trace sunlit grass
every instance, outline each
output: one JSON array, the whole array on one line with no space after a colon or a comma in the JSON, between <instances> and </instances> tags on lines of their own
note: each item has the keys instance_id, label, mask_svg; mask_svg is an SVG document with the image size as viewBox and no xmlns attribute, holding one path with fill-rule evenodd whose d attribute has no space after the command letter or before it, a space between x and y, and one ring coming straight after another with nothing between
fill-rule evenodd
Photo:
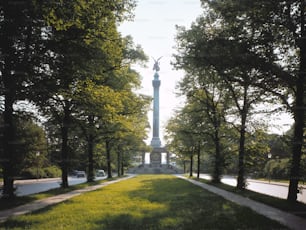
<instances>
[{"instance_id":1,"label":"sunlit grass","mask_svg":"<svg viewBox=\"0 0 306 230\"><path fill-rule=\"evenodd\" d=\"M184 180L169 175L148 175L144 176L138 176L131 179L116 183L95 191L83 194L63 203L50 207L32 214L13 218L0 226L3 229L97 229L118 230L123 229L144 230L172 229L176 230L185 229L281 229L284 228L277 223L255 213L247 208L236 205L202 189Z\"/></svg>"}]
</instances>

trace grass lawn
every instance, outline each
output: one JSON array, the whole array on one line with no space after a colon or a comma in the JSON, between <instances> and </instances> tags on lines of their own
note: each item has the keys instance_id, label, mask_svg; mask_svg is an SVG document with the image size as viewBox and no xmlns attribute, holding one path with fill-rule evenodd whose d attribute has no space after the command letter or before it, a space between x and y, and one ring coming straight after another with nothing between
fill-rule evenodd
<instances>
[{"instance_id":1,"label":"grass lawn","mask_svg":"<svg viewBox=\"0 0 306 230\"><path fill-rule=\"evenodd\" d=\"M290 213L301 217L306 218L306 204L305 204L301 202L295 202L293 203L283 199L271 196L259 193L249 190L245 189L244 191L237 190L236 187L221 183L220 184L216 184L204 179L200 179L194 178L193 179L201 181L201 182L209 184L225 190L251 199L268 205L279 209Z\"/></svg>"},{"instance_id":2,"label":"grass lawn","mask_svg":"<svg viewBox=\"0 0 306 230\"><path fill-rule=\"evenodd\" d=\"M21 196L19 197L17 196L12 199L7 200L5 199L0 199L0 211L4 210L18 206L41 199L61 194L69 192L78 189L84 188L88 186L97 184L105 182L106 180L113 180L111 179L110 179L103 180L90 183L84 183L71 186L67 188L57 188L51 189L47 191L39 193L26 196Z\"/></svg>"},{"instance_id":3,"label":"grass lawn","mask_svg":"<svg viewBox=\"0 0 306 230\"><path fill-rule=\"evenodd\" d=\"M13 218L0 225L0 229L81 229L118 230L122 229L127 230L147 230L170 229L174 230L187 229L193 230L204 229L287 229L276 222L259 215L247 208L239 206L204 190L186 181L170 175L142 175L114 184L105 187L96 191L86 193L62 203L31 214Z\"/></svg>"}]
</instances>

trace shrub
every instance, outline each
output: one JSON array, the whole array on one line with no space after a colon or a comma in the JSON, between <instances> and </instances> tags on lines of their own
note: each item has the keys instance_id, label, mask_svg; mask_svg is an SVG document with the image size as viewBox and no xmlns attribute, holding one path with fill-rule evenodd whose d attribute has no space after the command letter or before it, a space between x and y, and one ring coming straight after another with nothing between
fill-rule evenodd
<instances>
[{"instance_id":1,"label":"shrub","mask_svg":"<svg viewBox=\"0 0 306 230\"><path fill-rule=\"evenodd\" d=\"M27 168L22 171L20 176L23 178L28 179L45 178L49 178L58 177L61 175L61 171L58 167L54 166L48 166L50 167L41 168L33 167Z\"/></svg>"},{"instance_id":2,"label":"shrub","mask_svg":"<svg viewBox=\"0 0 306 230\"><path fill-rule=\"evenodd\" d=\"M45 174L44 169L40 168L32 167L31 168L27 168L22 171L21 173L21 177L25 179L31 179L42 178L46 177Z\"/></svg>"},{"instance_id":3,"label":"shrub","mask_svg":"<svg viewBox=\"0 0 306 230\"><path fill-rule=\"evenodd\" d=\"M59 177L61 176L61 172L60 168L59 168L56 166L51 166L44 168L44 169L46 177L51 178L55 177Z\"/></svg>"},{"instance_id":4,"label":"shrub","mask_svg":"<svg viewBox=\"0 0 306 230\"><path fill-rule=\"evenodd\" d=\"M264 171L266 175L266 177L268 177L276 179L288 179L289 177L289 166L290 166L288 157L284 159L275 159L268 161L264 169Z\"/></svg>"}]
</instances>

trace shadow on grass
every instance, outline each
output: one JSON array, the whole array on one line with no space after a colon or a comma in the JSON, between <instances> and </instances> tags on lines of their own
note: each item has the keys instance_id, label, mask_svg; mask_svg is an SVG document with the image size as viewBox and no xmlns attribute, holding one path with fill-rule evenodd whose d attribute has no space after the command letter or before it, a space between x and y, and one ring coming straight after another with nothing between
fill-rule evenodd
<instances>
[{"instance_id":1,"label":"shadow on grass","mask_svg":"<svg viewBox=\"0 0 306 230\"><path fill-rule=\"evenodd\" d=\"M0 211L4 210L18 206L23 205L27 203L32 202L36 200L36 198L28 196L23 196L25 197L15 197L10 199L0 198Z\"/></svg>"},{"instance_id":2,"label":"shadow on grass","mask_svg":"<svg viewBox=\"0 0 306 230\"><path fill-rule=\"evenodd\" d=\"M38 193L26 196L16 196L10 199L0 198L0 211L26 204L37 200L66 193L70 192L75 190L84 188L88 186L92 186L100 184L107 181L112 181L118 179L116 178L111 178L109 179L105 179L97 181L91 182L85 182L80 184L74 185L72 185L67 188L63 188L61 187L52 189Z\"/></svg>"},{"instance_id":3,"label":"shadow on grass","mask_svg":"<svg viewBox=\"0 0 306 230\"><path fill-rule=\"evenodd\" d=\"M116 215L110 215L97 222L101 229L131 229L135 230L140 229L173 229L178 230L182 229L186 230L203 229L284 229L283 226L277 223L257 214L249 209L236 205L202 189L192 185L185 181L175 178L169 178L155 179L153 177L150 179L141 180L142 186L128 192L129 197L141 206L145 203L160 205L162 208L149 210L142 207L135 207L132 215L128 209L124 213ZM135 209L139 209L137 213L135 215Z\"/></svg>"},{"instance_id":4,"label":"shadow on grass","mask_svg":"<svg viewBox=\"0 0 306 230\"><path fill-rule=\"evenodd\" d=\"M235 187L226 184L220 183L217 184L207 180L203 179L197 179L193 178L193 179L219 188L248 198L265 204L290 213L301 217L306 218L306 204L297 201L295 202L291 202L287 200L271 196L246 189L241 191Z\"/></svg>"},{"instance_id":5,"label":"shadow on grass","mask_svg":"<svg viewBox=\"0 0 306 230\"><path fill-rule=\"evenodd\" d=\"M73 199L65 202L65 213L69 212L76 217L73 221L64 223L74 225L69 229L94 229L101 230L105 229L110 230L148 230L152 229L157 230L173 229L178 230L211 229L285 229L281 225L264 217L259 215L248 209L234 204L191 184L184 180L169 176L140 176L126 181L121 182L113 186L108 186L102 190L84 195L84 199ZM27 217L12 219L0 225L0 228L9 229L15 228L28 229L33 229L37 226L47 225L44 216L50 215L52 211L56 212L58 217L63 208L56 205L44 209L38 212L39 218L35 215L28 221ZM98 208L105 212L98 212L93 214L90 209L93 202L101 204ZM84 227L87 222L90 226ZM82 211L80 216L76 213Z\"/></svg>"},{"instance_id":6,"label":"shadow on grass","mask_svg":"<svg viewBox=\"0 0 306 230\"><path fill-rule=\"evenodd\" d=\"M26 221L24 220L9 220L5 222L5 228L2 229L12 229L17 228L26 229L30 229L30 226L36 223ZM1 227L2 227L2 223L0 226Z\"/></svg>"}]
</instances>

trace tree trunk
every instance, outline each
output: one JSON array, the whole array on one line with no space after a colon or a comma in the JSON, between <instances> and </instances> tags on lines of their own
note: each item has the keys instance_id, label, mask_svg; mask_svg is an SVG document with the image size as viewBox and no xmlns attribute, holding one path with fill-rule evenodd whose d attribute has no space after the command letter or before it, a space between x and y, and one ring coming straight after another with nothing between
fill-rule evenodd
<instances>
[{"instance_id":1,"label":"tree trunk","mask_svg":"<svg viewBox=\"0 0 306 230\"><path fill-rule=\"evenodd\" d=\"M190 169L189 176L192 177L193 175L193 154L191 154L190 157Z\"/></svg>"},{"instance_id":2,"label":"tree trunk","mask_svg":"<svg viewBox=\"0 0 306 230\"><path fill-rule=\"evenodd\" d=\"M200 176L200 164L201 166L200 159L201 161L200 156L201 148L200 147L200 143L198 144L197 155L197 177L199 180Z\"/></svg>"},{"instance_id":3,"label":"tree trunk","mask_svg":"<svg viewBox=\"0 0 306 230\"><path fill-rule=\"evenodd\" d=\"M305 124L304 118L305 110L305 84L306 76L305 78L306 72L306 45L305 16L305 11L304 13L305 5L305 1L301 1L301 29L300 48L300 52L301 56L300 61L300 70L298 76L296 87L296 98L294 111L294 118L295 122L294 127L294 133L292 147L293 154L292 157L292 162L290 174L290 180L288 193L287 200L293 202L297 201L298 185L300 178L300 162L302 153L303 139L303 132Z\"/></svg>"},{"instance_id":4,"label":"tree trunk","mask_svg":"<svg viewBox=\"0 0 306 230\"><path fill-rule=\"evenodd\" d=\"M89 134L88 139L88 168L87 181L89 182L93 182L94 180L94 162L93 155L94 143L94 139L92 134Z\"/></svg>"},{"instance_id":5,"label":"tree trunk","mask_svg":"<svg viewBox=\"0 0 306 230\"><path fill-rule=\"evenodd\" d=\"M124 176L124 163L125 162L121 161L121 176Z\"/></svg>"},{"instance_id":6,"label":"tree trunk","mask_svg":"<svg viewBox=\"0 0 306 230\"><path fill-rule=\"evenodd\" d=\"M121 163L122 165L121 159L122 161L121 156L121 152L119 148L118 147L117 158L117 169L118 177L122 176L121 175Z\"/></svg>"},{"instance_id":7,"label":"tree trunk","mask_svg":"<svg viewBox=\"0 0 306 230\"><path fill-rule=\"evenodd\" d=\"M94 145L94 137L92 133L93 128L94 124L93 125L94 120L94 116L88 116L89 126L88 143L88 166L87 181L89 182L93 182L94 180L94 161L93 157Z\"/></svg>"},{"instance_id":8,"label":"tree trunk","mask_svg":"<svg viewBox=\"0 0 306 230\"><path fill-rule=\"evenodd\" d=\"M241 114L241 126L240 131L239 150L238 169L237 187L240 191L241 190L245 189L246 184L245 183L245 167L244 163L245 153L245 137L246 129L245 131L247 114L245 107Z\"/></svg>"},{"instance_id":9,"label":"tree trunk","mask_svg":"<svg viewBox=\"0 0 306 230\"><path fill-rule=\"evenodd\" d=\"M14 143L16 142L15 137L15 131L13 117L13 104L14 100L12 96L11 97L10 92L9 89L5 96L5 109L3 113L4 124L3 127L4 127L3 134L3 156L2 160L3 170L3 197L7 198L11 198L15 196L14 193L14 166L15 148Z\"/></svg>"},{"instance_id":10,"label":"tree trunk","mask_svg":"<svg viewBox=\"0 0 306 230\"><path fill-rule=\"evenodd\" d=\"M220 179L221 175L220 176L221 161L220 156L221 158L220 147L220 142L218 128L219 126L215 128L215 135L214 139L215 147L215 158L214 171L212 181L215 183L220 183Z\"/></svg>"},{"instance_id":11,"label":"tree trunk","mask_svg":"<svg viewBox=\"0 0 306 230\"><path fill-rule=\"evenodd\" d=\"M112 178L112 174L111 163L111 153L110 144L109 140L106 140L106 150L107 164L107 168L108 178Z\"/></svg>"},{"instance_id":12,"label":"tree trunk","mask_svg":"<svg viewBox=\"0 0 306 230\"><path fill-rule=\"evenodd\" d=\"M3 84L4 96L3 126L3 130L1 134L3 142L2 145L3 149L0 161L3 171L3 189L2 193L5 198L14 198L14 169L15 145L14 147L16 132L14 127L13 110L13 105L16 99L16 85L14 77L12 74L14 60L15 50L13 47L13 43L12 39L16 36L14 29L16 29L9 24L14 21L11 7L8 1L3 1L2 8L2 18L7 19L2 21L3 25L2 24L1 47L1 55L3 56L2 71L1 76Z\"/></svg>"},{"instance_id":13,"label":"tree trunk","mask_svg":"<svg viewBox=\"0 0 306 230\"><path fill-rule=\"evenodd\" d=\"M67 105L65 105L64 110L64 115L62 127L62 144L61 159L61 163L62 177L61 175L62 181L62 187L65 188L69 187L68 180L68 153L69 149L68 144L68 137L70 122L70 113L69 106Z\"/></svg>"}]
</instances>

